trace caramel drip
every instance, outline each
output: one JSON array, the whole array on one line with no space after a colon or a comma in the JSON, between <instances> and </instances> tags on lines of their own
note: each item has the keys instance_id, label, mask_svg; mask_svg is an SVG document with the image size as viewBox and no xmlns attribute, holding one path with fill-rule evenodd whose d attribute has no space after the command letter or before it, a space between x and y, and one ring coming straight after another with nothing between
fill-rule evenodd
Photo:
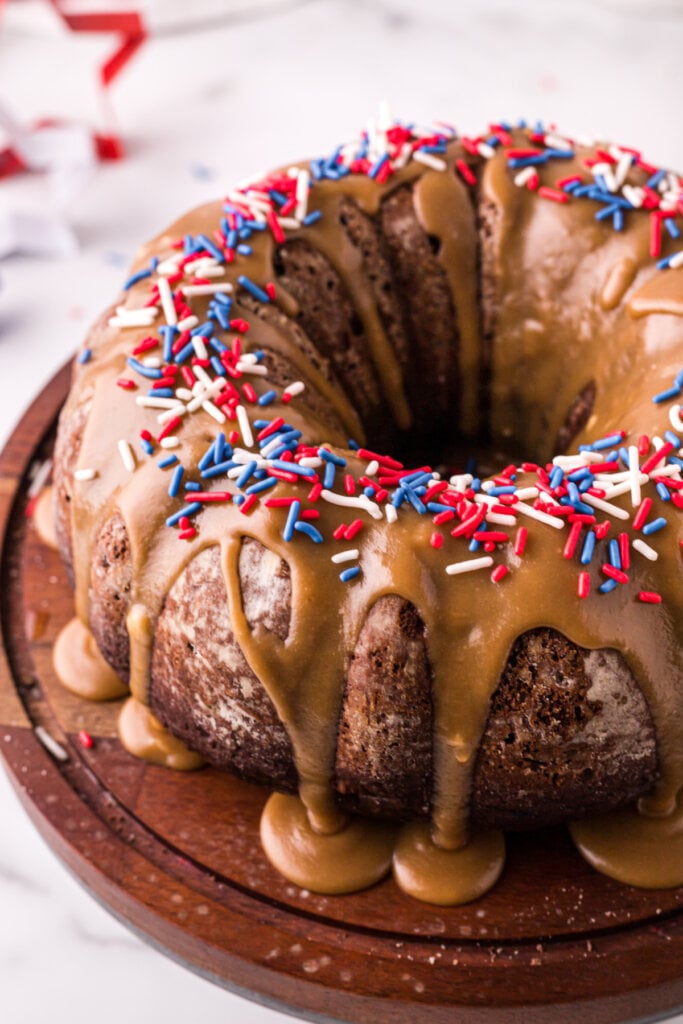
<instances>
[{"instance_id":1,"label":"caramel drip","mask_svg":"<svg viewBox=\"0 0 683 1024\"><path fill-rule=\"evenodd\" d=\"M443 849L432 842L429 826L422 822L411 822L401 830L393 855L393 872L398 885L406 893L424 902L447 906L468 903L482 896L496 883L504 866L505 854L504 838L500 832L492 831L475 834L466 845L454 850Z\"/></svg>"},{"instance_id":2,"label":"caramel drip","mask_svg":"<svg viewBox=\"0 0 683 1024\"><path fill-rule=\"evenodd\" d=\"M53 486L47 486L41 492L37 499L33 509L32 518L35 529L41 541L50 548L58 550L58 544L55 527L54 510L54 490Z\"/></svg>"},{"instance_id":3,"label":"caramel drip","mask_svg":"<svg viewBox=\"0 0 683 1024\"><path fill-rule=\"evenodd\" d=\"M57 676L64 687L81 698L94 701L106 701L120 698L128 693L128 688L104 660L91 633L78 618L74 618L60 631L53 650L53 664Z\"/></svg>"},{"instance_id":4,"label":"caramel drip","mask_svg":"<svg viewBox=\"0 0 683 1024\"><path fill-rule=\"evenodd\" d=\"M155 627L166 595L191 560L206 546L220 545L232 627L249 666L265 686L290 736L300 783L300 802L271 802L263 824L266 848L282 871L314 890L324 850L345 849L366 827L341 817L330 789L346 668L369 610L382 595L398 595L414 605L425 624L435 712L435 780L432 833L410 828L399 841L395 861L398 882L419 897L439 902L473 898L495 882L504 855L498 837L475 838L469 846L468 809L474 766L492 695L516 637L540 625L554 628L585 649L618 648L643 688L657 731L661 776L648 809L671 810L683 783L683 674L681 562L677 554L683 526L672 516L658 563L633 558L630 587L576 600L576 564L562 557L565 532L534 524L524 560L504 552L512 572L500 586L492 584L486 571L450 578L445 565L468 554L430 546L431 519L407 513L392 524L364 517L364 528L354 541L364 573L350 586L341 585L328 553L300 534L286 544L281 513L259 505L246 517L233 506L208 506L202 511L200 537L184 544L165 526L167 478L152 459L140 460L133 475L124 470L115 448L118 438L134 441L142 427L158 432L154 411L140 409L128 395L110 410L125 357L146 331L111 332L101 323L92 336L93 361L77 370L76 393L94 396L78 466L97 469L95 480L73 484L72 520L78 615L86 623L93 553L99 530L115 510L124 517L132 553L132 588L128 616L133 700L126 705L121 730L123 743L167 763L181 757L146 708ZM648 250L648 218L635 218L622 234L595 220L592 203L555 204L513 185L504 152L498 152L481 170L481 196L502 211L493 241L496 317L491 386L491 433L501 444L513 437L526 454L544 461L572 403L590 378L596 381L597 395L589 430L593 438L624 427L632 434L662 432L662 413L650 400L679 372L682 347L683 280L677 270L655 276ZM462 428L475 433L478 422L479 352L474 224L470 202L452 166L463 148L456 142L448 147L448 169L443 174L411 163L384 185L356 177L316 184L313 196L324 217L303 236L328 257L340 274L363 321L372 358L396 423L408 423L401 373L353 249L334 215L341 195L351 196L372 216L393 188L412 183L416 210L425 230L440 240L440 255L459 317ZM290 565L292 585L291 629L285 641L246 621L237 567L242 537L252 535ZM254 318L244 346L281 352L335 407L346 427L358 418L298 348L290 331ZM173 239L186 232L210 231L220 217L220 203L192 212L142 250L134 269L169 251ZM200 412L182 422L180 457L186 466L195 465L215 435L216 425ZM281 415L312 441L346 442L297 402L270 405L268 416ZM249 273L259 284L272 279L272 244L265 232L255 243ZM326 537L345 516L321 500L319 528ZM639 588L660 591L665 603L655 609L632 600ZM576 159L562 162L563 174L579 171L591 151L578 149ZM463 864L464 882L455 887L447 864ZM292 313L296 304L283 292L280 306ZM432 884L425 877L424 864L437 865ZM629 509L630 495L614 501ZM628 306L620 297L632 287ZM359 466L347 452L351 472ZM200 318L207 307L196 301Z\"/></svg>"},{"instance_id":5,"label":"caramel drip","mask_svg":"<svg viewBox=\"0 0 683 1024\"><path fill-rule=\"evenodd\" d=\"M121 743L129 753L147 762L180 771L196 770L204 764L203 759L197 754L189 750L181 741L166 730L148 708L131 696L124 705L118 721L118 733Z\"/></svg>"}]
</instances>

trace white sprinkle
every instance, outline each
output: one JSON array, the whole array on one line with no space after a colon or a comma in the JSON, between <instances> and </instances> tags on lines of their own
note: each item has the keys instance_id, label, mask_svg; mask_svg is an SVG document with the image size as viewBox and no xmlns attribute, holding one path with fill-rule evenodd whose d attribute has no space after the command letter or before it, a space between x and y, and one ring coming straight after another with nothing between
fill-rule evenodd
<instances>
[{"instance_id":1,"label":"white sprinkle","mask_svg":"<svg viewBox=\"0 0 683 1024\"><path fill-rule=\"evenodd\" d=\"M159 443L162 448L167 449L172 449L176 448L180 446L180 439L174 435L163 437Z\"/></svg>"},{"instance_id":2,"label":"white sprinkle","mask_svg":"<svg viewBox=\"0 0 683 1024\"><path fill-rule=\"evenodd\" d=\"M204 256L196 259L185 264L184 268L185 274L192 274L199 270L205 271L209 268L219 266L215 258L210 256Z\"/></svg>"},{"instance_id":3,"label":"white sprinkle","mask_svg":"<svg viewBox=\"0 0 683 1024\"><path fill-rule=\"evenodd\" d=\"M176 405L162 412L157 416L157 420L160 424L164 424L170 421L176 417L183 417L187 412L187 407L181 403L177 403Z\"/></svg>"},{"instance_id":4,"label":"white sprinkle","mask_svg":"<svg viewBox=\"0 0 683 1024\"><path fill-rule=\"evenodd\" d=\"M619 519L626 520L630 517L627 510L596 497L585 492L582 496L582 500L588 504Z\"/></svg>"},{"instance_id":5,"label":"white sprinkle","mask_svg":"<svg viewBox=\"0 0 683 1024\"><path fill-rule=\"evenodd\" d=\"M359 556L359 549L355 548L340 552L331 557L331 561L336 564L344 563L344 562L356 560Z\"/></svg>"},{"instance_id":6,"label":"white sprinkle","mask_svg":"<svg viewBox=\"0 0 683 1024\"><path fill-rule=\"evenodd\" d=\"M371 460L368 464L365 471L365 476L371 477L377 475L379 468L379 462L376 460Z\"/></svg>"},{"instance_id":7,"label":"white sprinkle","mask_svg":"<svg viewBox=\"0 0 683 1024\"><path fill-rule=\"evenodd\" d=\"M246 408L240 404L236 408L237 419L244 444L249 448L253 447L254 441Z\"/></svg>"},{"instance_id":8,"label":"white sprinkle","mask_svg":"<svg viewBox=\"0 0 683 1024\"><path fill-rule=\"evenodd\" d=\"M624 183L622 190L624 197L636 208L641 208L644 198L644 192L642 188Z\"/></svg>"},{"instance_id":9,"label":"white sprinkle","mask_svg":"<svg viewBox=\"0 0 683 1024\"><path fill-rule=\"evenodd\" d=\"M199 321L198 317L194 315L186 317L178 322L176 325L179 331L191 330L198 325Z\"/></svg>"},{"instance_id":10,"label":"white sprinkle","mask_svg":"<svg viewBox=\"0 0 683 1024\"><path fill-rule=\"evenodd\" d=\"M301 381L296 381L284 387L283 393L292 397L294 397L302 393L305 389L305 384Z\"/></svg>"},{"instance_id":11,"label":"white sprinkle","mask_svg":"<svg viewBox=\"0 0 683 1024\"><path fill-rule=\"evenodd\" d=\"M624 494L633 493L635 486L640 494L640 486L648 483L649 477L645 474L639 472L633 477L629 474L627 479L610 487L605 487L605 499L611 500ZM637 507L640 503L640 498L633 502L633 507Z\"/></svg>"},{"instance_id":12,"label":"white sprinkle","mask_svg":"<svg viewBox=\"0 0 683 1024\"><path fill-rule=\"evenodd\" d=\"M360 508L368 512L374 519L382 519L382 513L377 504L364 495L356 496L352 496L342 495L329 490L322 490L321 497L326 501L332 504L348 507Z\"/></svg>"},{"instance_id":13,"label":"white sprinkle","mask_svg":"<svg viewBox=\"0 0 683 1024\"><path fill-rule=\"evenodd\" d=\"M52 459L47 459L35 466L33 478L30 486L27 491L27 496L31 498L35 497L42 489L46 483L50 475L52 468Z\"/></svg>"},{"instance_id":14,"label":"white sprinkle","mask_svg":"<svg viewBox=\"0 0 683 1024\"><path fill-rule=\"evenodd\" d=\"M264 377L268 376L268 368L262 364L254 363L245 363L244 360L240 360L236 365L236 369L244 374L260 376Z\"/></svg>"},{"instance_id":15,"label":"white sprinkle","mask_svg":"<svg viewBox=\"0 0 683 1024\"><path fill-rule=\"evenodd\" d=\"M147 395L137 395L135 401L138 406L146 408L152 408L171 409L176 407L177 403L176 399L172 398L166 398Z\"/></svg>"},{"instance_id":16,"label":"white sprinkle","mask_svg":"<svg viewBox=\"0 0 683 1024\"><path fill-rule=\"evenodd\" d=\"M433 154L422 151L418 149L413 152L413 158L415 161L427 166L433 170L442 172L447 169L447 162Z\"/></svg>"},{"instance_id":17,"label":"white sprinkle","mask_svg":"<svg viewBox=\"0 0 683 1024\"><path fill-rule=\"evenodd\" d=\"M630 168L634 159L633 155L629 153L623 153L616 157L618 161L617 166L614 172L618 187L623 186Z\"/></svg>"},{"instance_id":18,"label":"white sprinkle","mask_svg":"<svg viewBox=\"0 0 683 1024\"><path fill-rule=\"evenodd\" d=\"M639 454L637 446L633 445L628 447L629 463L629 487L631 494L632 506L635 508L639 506L641 501L640 470L639 463ZM614 496L613 490L610 496Z\"/></svg>"},{"instance_id":19,"label":"white sprinkle","mask_svg":"<svg viewBox=\"0 0 683 1024\"><path fill-rule=\"evenodd\" d=\"M563 520L559 517L551 515L524 503L520 501L514 506L515 511L522 514L551 526L557 529L561 529L565 526Z\"/></svg>"},{"instance_id":20,"label":"white sprinkle","mask_svg":"<svg viewBox=\"0 0 683 1024\"><path fill-rule=\"evenodd\" d=\"M187 296L196 296L213 294L217 292L226 293L231 293L233 290L233 286L230 282L219 283L221 282L197 285L187 285L183 286L183 293Z\"/></svg>"},{"instance_id":21,"label":"white sprinkle","mask_svg":"<svg viewBox=\"0 0 683 1024\"><path fill-rule=\"evenodd\" d=\"M159 369L163 365L162 361L159 357L155 356L149 356L144 358L143 365L149 368L154 369Z\"/></svg>"},{"instance_id":22,"label":"white sprinkle","mask_svg":"<svg viewBox=\"0 0 683 1024\"><path fill-rule=\"evenodd\" d=\"M69 760L69 755L65 748L41 725L34 727L34 732L36 737L50 754L57 760L61 762L65 762Z\"/></svg>"},{"instance_id":23,"label":"white sprinkle","mask_svg":"<svg viewBox=\"0 0 683 1024\"><path fill-rule=\"evenodd\" d=\"M492 556L484 556L483 557L452 563L446 566L445 570L448 575L455 575L465 573L489 567L495 562Z\"/></svg>"},{"instance_id":24,"label":"white sprinkle","mask_svg":"<svg viewBox=\"0 0 683 1024\"><path fill-rule=\"evenodd\" d=\"M162 307L167 324L174 326L177 324L177 315L175 310L172 292L167 279L163 276L159 278L157 283L159 291L159 295Z\"/></svg>"},{"instance_id":25,"label":"white sprinkle","mask_svg":"<svg viewBox=\"0 0 683 1024\"><path fill-rule=\"evenodd\" d=\"M470 486L473 481L473 476L470 474L461 474L457 475L450 476L449 482L457 491L464 492Z\"/></svg>"},{"instance_id":26,"label":"white sprinkle","mask_svg":"<svg viewBox=\"0 0 683 1024\"><path fill-rule=\"evenodd\" d=\"M208 385L203 382L196 382L192 389L193 393L193 398L187 403L187 411L191 413L196 411L205 403L216 397L224 387L226 382L225 378L217 378ZM223 422L225 418L224 416L219 422Z\"/></svg>"},{"instance_id":27,"label":"white sprinkle","mask_svg":"<svg viewBox=\"0 0 683 1024\"><path fill-rule=\"evenodd\" d=\"M225 423L226 418L222 411L212 402L208 400L202 403L202 408L219 423Z\"/></svg>"},{"instance_id":28,"label":"white sprinkle","mask_svg":"<svg viewBox=\"0 0 683 1024\"><path fill-rule=\"evenodd\" d=\"M208 266L201 269L200 276L208 278L217 278L225 275L225 268L221 266Z\"/></svg>"},{"instance_id":29,"label":"white sprinkle","mask_svg":"<svg viewBox=\"0 0 683 1024\"><path fill-rule=\"evenodd\" d=\"M637 538L632 541L632 547L649 560L654 561L658 560L658 552L640 538Z\"/></svg>"},{"instance_id":30,"label":"white sprinkle","mask_svg":"<svg viewBox=\"0 0 683 1024\"><path fill-rule=\"evenodd\" d=\"M197 357L201 359L208 359L208 353L204 339L201 335L197 335L192 338L192 346Z\"/></svg>"},{"instance_id":31,"label":"white sprinkle","mask_svg":"<svg viewBox=\"0 0 683 1024\"><path fill-rule=\"evenodd\" d=\"M178 387L175 391L175 397L183 402L190 401L193 397L192 391L185 387Z\"/></svg>"},{"instance_id":32,"label":"white sprinkle","mask_svg":"<svg viewBox=\"0 0 683 1024\"><path fill-rule=\"evenodd\" d=\"M544 140L546 146L553 149L561 149L567 151L571 151L573 148L573 144L569 139L553 134L546 133Z\"/></svg>"},{"instance_id":33,"label":"white sprinkle","mask_svg":"<svg viewBox=\"0 0 683 1024\"><path fill-rule=\"evenodd\" d=\"M74 479L78 481L89 481L94 479L98 475L96 469L92 468L83 468L75 471L74 475Z\"/></svg>"},{"instance_id":34,"label":"white sprinkle","mask_svg":"<svg viewBox=\"0 0 683 1024\"><path fill-rule=\"evenodd\" d=\"M679 251L679 252L672 256L669 261L669 266L671 269L675 269L683 265L683 251Z\"/></svg>"},{"instance_id":35,"label":"white sprinkle","mask_svg":"<svg viewBox=\"0 0 683 1024\"><path fill-rule=\"evenodd\" d=\"M516 519L514 515L509 515L501 513L489 512L486 517L486 521L493 524L512 526L516 525Z\"/></svg>"},{"instance_id":36,"label":"white sprinkle","mask_svg":"<svg viewBox=\"0 0 683 1024\"><path fill-rule=\"evenodd\" d=\"M521 501L535 500L539 495L539 489L534 486L529 486L524 488L518 488L515 493L518 499Z\"/></svg>"},{"instance_id":37,"label":"white sprinkle","mask_svg":"<svg viewBox=\"0 0 683 1024\"><path fill-rule=\"evenodd\" d=\"M520 187L524 187L531 178L537 173L535 167L531 166L528 166L519 171L514 177L514 184Z\"/></svg>"},{"instance_id":38,"label":"white sprinkle","mask_svg":"<svg viewBox=\"0 0 683 1024\"><path fill-rule=\"evenodd\" d=\"M296 205L294 215L297 221L301 221L305 218L307 211L309 189L310 175L307 169L300 168L297 175L296 194Z\"/></svg>"},{"instance_id":39,"label":"white sprinkle","mask_svg":"<svg viewBox=\"0 0 683 1024\"><path fill-rule=\"evenodd\" d=\"M301 225L299 221L292 217L279 217L278 221L280 225L283 229L287 229L291 230L298 229Z\"/></svg>"},{"instance_id":40,"label":"white sprinkle","mask_svg":"<svg viewBox=\"0 0 683 1024\"><path fill-rule=\"evenodd\" d=\"M318 468L323 465L323 461L320 457L316 456L311 456L307 457L302 457L299 461L299 465L310 468ZM265 447L263 451L265 454ZM280 443L278 438L278 444Z\"/></svg>"},{"instance_id":41,"label":"white sprinkle","mask_svg":"<svg viewBox=\"0 0 683 1024\"><path fill-rule=\"evenodd\" d=\"M390 504L386 504L385 507L385 511L386 519L388 523L395 523L398 517L396 508Z\"/></svg>"},{"instance_id":42,"label":"white sprinkle","mask_svg":"<svg viewBox=\"0 0 683 1024\"><path fill-rule=\"evenodd\" d=\"M151 326L156 316L157 310L151 306L152 314L150 315L145 311L133 311L125 317L121 315L110 317L107 324L111 327L130 328Z\"/></svg>"},{"instance_id":43,"label":"white sprinkle","mask_svg":"<svg viewBox=\"0 0 683 1024\"><path fill-rule=\"evenodd\" d=\"M651 476L655 478L664 477L672 477L680 480L680 467L674 464L667 464L661 467L656 467Z\"/></svg>"},{"instance_id":44,"label":"white sprinkle","mask_svg":"<svg viewBox=\"0 0 683 1024\"><path fill-rule=\"evenodd\" d=\"M480 156L486 159L491 159L495 154L494 148L487 143L481 141L477 146L477 150Z\"/></svg>"},{"instance_id":45,"label":"white sprinkle","mask_svg":"<svg viewBox=\"0 0 683 1024\"><path fill-rule=\"evenodd\" d=\"M135 457L129 444L126 440L122 439L118 441L118 449L125 468L131 473L135 471L136 467Z\"/></svg>"},{"instance_id":46,"label":"white sprinkle","mask_svg":"<svg viewBox=\"0 0 683 1024\"><path fill-rule=\"evenodd\" d=\"M155 269L158 276L171 276L177 272L179 264L183 257L183 253L178 253L160 262Z\"/></svg>"},{"instance_id":47,"label":"white sprinkle","mask_svg":"<svg viewBox=\"0 0 683 1024\"><path fill-rule=\"evenodd\" d=\"M207 372L205 368L199 365L193 365L192 369L197 379L208 386L209 386L213 383L213 379L211 377Z\"/></svg>"}]
</instances>

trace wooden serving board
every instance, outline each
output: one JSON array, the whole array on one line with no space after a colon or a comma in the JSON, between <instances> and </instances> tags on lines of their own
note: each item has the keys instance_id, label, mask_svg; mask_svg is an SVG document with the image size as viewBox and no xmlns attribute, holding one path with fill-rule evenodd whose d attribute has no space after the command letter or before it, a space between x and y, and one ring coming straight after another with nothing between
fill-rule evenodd
<instances>
[{"instance_id":1,"label":"wooden serving board","mask_svg":"<svg viewBox=\"0 0 683 1024\"><path fill-rule=\"evenodd\" d=\"M50 846L99 901L156 947L213 981L247 996L313 1020L408 1024L483 1024L621 1022L661 1018L683 1006L683 890L647 891L625 887L592 871L575 852L563 828L509 838L507 864L502 880L486 898L465 907L443 909L421 904L400 893L390 879L366 892L343 897L318 897L289 884L272 869L261 853L257 829L265 792L211 769L183 775L145 764L127 755L116 739L117 706L84 703L60 687L52 669L51 648L60 629L73 614L72 597L60 558L40 542L26 510L28 469L51 452L57 414L68 389L69 367L64 368L30 407L0 459L1 615L3 650L0 654L0 751L25 808ZM40 724L69 754L64 763L50 755L34 733ZM95 738L92 750L84 749L77 737L83 728Z\"/></svg>"}]
</instances>

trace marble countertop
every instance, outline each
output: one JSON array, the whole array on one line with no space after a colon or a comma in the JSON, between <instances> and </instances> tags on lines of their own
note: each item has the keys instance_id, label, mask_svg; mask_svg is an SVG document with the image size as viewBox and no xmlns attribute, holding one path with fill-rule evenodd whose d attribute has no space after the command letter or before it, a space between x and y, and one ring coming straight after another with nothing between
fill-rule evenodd
<instances>
[{"instance_id":1,"label":"marble countertop","mask_svg":"<svg viewBox=\"0 0 683 1024\"><path fill-rule=\"evenodd\" d=\"M643 148L655 163L683 168L683 134L677 131L683 70L683 1L577 0L573 3L433 0L418 4L403 0L326 0L238 3L233 0L203 0L201 18L181 32L163 21L164 0L148 0L159 28L112 87L111 103L128 145L128 159L101 166L78 196L61 210L78 240L78 250L60 259L15 254L0 262L0 441L4 442L25 405L82 341L87 325L115 294L136 246L186 207L200 203L250 172L305 154L321 152L354 133L386 96L397 116L422 120L440 116L472 132L489 120L525 116L554 120L568 132L595 133ZM207 1024L275 1024L290 1018L221 991L154 952L101 909L66 872L37 836L0 770L0 975L2 1018L6 1024L37 1024L43 1021L109 1024L181 1024L192 1019ZM111 48L111 39L66 34L43 2L10 3L0 22L0 102L24 123L49 113L96 123L103 114L94 85L96 67ZM41 174L0 181L0 208L30 213L60 206Z\"/></svg>"}]
</instances>

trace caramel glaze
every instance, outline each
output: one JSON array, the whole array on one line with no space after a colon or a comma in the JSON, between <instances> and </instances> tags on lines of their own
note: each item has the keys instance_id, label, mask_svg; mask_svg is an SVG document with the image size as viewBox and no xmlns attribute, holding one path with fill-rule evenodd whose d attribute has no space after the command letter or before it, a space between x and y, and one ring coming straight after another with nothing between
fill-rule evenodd
<instances>
[{"instance_id":1,"label":"caramel glaze","mask_svg":"<svg viewBox=\"0 0 683 1024\"><path fill-rule=\"evenodd\" d=\"M413 603L424 622L433 676L435 783L431 832L404 832L396 850L397 882L419 898L448 903L473 898L495 882L502 864L502 839L488 836L469 843L468 811L472 772L490 701L515 638L541 625L555 629L585 648L617 647L640 682L656 725L661 778L649 800L649 811L671 812L683 783L683 644L679 517L672 516L658 563L634 559L631 587L576 600L576 566L562 558L563 532L532 523L526 558L504 554L514 572L496 587L485 572L450 578L444 571L454 552L429 546L430 519L402 514L394 525L369 519L357 540L363 573L351 586L342 586L327 553L300 536L285 544L282 516L260 505L244 516L233 506L210 505L202 511L197 539L181 544L163 522L169 513L165 479L152 459L140 461L133 475L124 470L116 452L117 438L135 439L141 428L157 429L156 416L115 389L126 356L145 330L109 330L104 319L91 335L92 361L76 368L71 404L93 398L78 465L98 470L88 483L73 481L71 510L77 613L86 624L94 543L101 527L116 510L124 517L131 545L133 590L128 618L134 702L126 705L120 731L126 747L148 757L144 744L133 741L147 696L155 622L173 582L202 548L219 544L233 628L249 665L265 686L292 740L302 801L272 797L261 828L267 853L284 873L306 887L331 892L329 861L346 842L373 850L370 861L345 888L366 884L389 859L365 838L377 828L373 823L346 822L334 804L330 783L346 664L370 607L383 595L396 594ZM553 203L514 185L502 151L476 167L479 200L494 205L499 214L491 242L496 314L490 385L492 438L542 462L553 456L551 446L573 400L590 379L598 389L593 413L577 443L619 430L654 435L665 430L664 415L650 400L680 369L683 352L683 271L657 272L648 252L649 218L627 213L627 229L619 234L595 218L592 202ZM397 429L411 422L399 364L384 334L369 284L337 218L340 197L349 195L370 216L394 188L411 182L415 209L425 230L437 239L459 320L460 435L474 437L479 429L481 387L478 264L475 200L452 167L466 153L458 142L450 143L444 174L412 162L383 185L357 176L316 184L311 201L323 218L304 231L306 240L325 254L344 281L365 329L371 358ZM284 354L308 385L328 400L348 433L332 431L306 408L305 394L293 404L269 408L303 431L304 439L344 447L349 434L362 441L362 428L351 402L295 346L288 332L246 315L253 323L245 345ZM250 629L243 610L237 566L242 537L254 536L290 564L292 585L291 628L285 642L262 628ZM581 829L580 848L599 868L617 877L643 835L662 823L625 814L606 853L593 855L605 836L600 822ZM186 232L211 231L221 212L218 202L192 211L140 252L134 270L171 252L171 241ZM216 433L214 421L197 413L178 428L184 465L194 465ZM256 238L248 272L259 284L273 279L273 242L266 231ZM320 528L327 537L341 520L340 510L320 501ZM656 609L633 600L633 588L658 590L665 602ZM577 147L576 158L562 161L562 175L577 172L592 151ZM126 295L127 306L141 305L147 296L144 282ZM296 314L296 302L279 287L278 303L287 316ZM646 885L653 862L645 856L634 878ZM541 184L553 184L557 169L552 163L541 171ZM683 884L683 855L666 882ZM458 863L465 864L463 885L452 884Z\"/></svg>"},{"instance_id":2,"label":"caramel glaze","mask_svg":"<svg viewBox=\"0 0 683 1024\"><path fill-rule=\"evenodd\" d=\"M90 631L79 618L72 618L60 632L53 650L53 664L57 676L64 687L82 698L95 701L106 701L123 697L129 690L103 658Z\"/></svg>"}]
</instances>

